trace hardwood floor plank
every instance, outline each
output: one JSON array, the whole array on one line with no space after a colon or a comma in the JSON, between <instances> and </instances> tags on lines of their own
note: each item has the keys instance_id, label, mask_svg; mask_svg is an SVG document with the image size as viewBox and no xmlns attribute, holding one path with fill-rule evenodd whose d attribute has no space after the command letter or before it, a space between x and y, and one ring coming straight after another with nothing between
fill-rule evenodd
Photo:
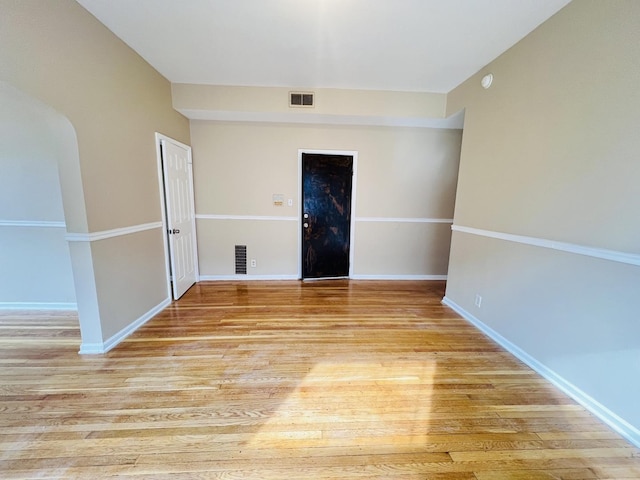
<instances>
[{"instance_id":1,"label":"hardwood floor plank","mask_svg":"<svg viewBox=\"0 0 640 480\"><path fill-rule=\"evenodd\" d=\"M0 479L46 478L252 479L469 480L592 480L640 478L640 452L582 408L441 304L444 282L391 282L338 280L311 282L201 282L106 355L80 356L77 318L71 312L0 313Z\"/></svg>"}]
</instances>

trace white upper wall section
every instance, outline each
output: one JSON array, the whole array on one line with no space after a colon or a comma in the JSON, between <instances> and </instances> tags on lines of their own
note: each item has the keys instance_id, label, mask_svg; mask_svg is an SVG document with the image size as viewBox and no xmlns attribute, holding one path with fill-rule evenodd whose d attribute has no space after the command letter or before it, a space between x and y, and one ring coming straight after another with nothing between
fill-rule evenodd
<instances>
[{"instance_id":1,"label":"white upper wall section","mask_svg":"<svg viewBox=\"0 0 640 480\"><path fill-rule=\"evenodd\" d=\"M569 2L565 0L224 0L77 0L87 9L173 83L249 86L277 86L312 89L326 88L447 93L514 44Z\"/></svg>"}]
</instances>

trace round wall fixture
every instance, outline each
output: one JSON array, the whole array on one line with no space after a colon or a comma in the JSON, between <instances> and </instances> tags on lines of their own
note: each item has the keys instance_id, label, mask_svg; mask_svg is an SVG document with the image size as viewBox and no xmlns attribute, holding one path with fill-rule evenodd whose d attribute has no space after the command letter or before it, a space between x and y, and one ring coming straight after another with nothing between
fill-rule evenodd
<instances>
[{"instance_id":1,"label":"round wall fixture","mask_svg":"<svg viewBox=\"0 0 640 480\"><path fill-rule=\"evenodd\" d=\"M484 89L488 89L491 85L493 81L493 75L494 74L490 73L484 76L481 80L481 85Z\"/></svg>"}]
</instances>

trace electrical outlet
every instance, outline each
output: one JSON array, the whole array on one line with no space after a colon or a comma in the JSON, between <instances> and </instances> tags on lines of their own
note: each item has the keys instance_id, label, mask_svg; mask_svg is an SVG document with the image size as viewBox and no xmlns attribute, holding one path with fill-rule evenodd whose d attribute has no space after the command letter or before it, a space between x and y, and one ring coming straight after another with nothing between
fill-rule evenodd
<instances>
[{"instance_id":1,"label":"electrical outlet","mask_svg":"<svg viewBox=\"0 0 640 480\"><path fill-rule=\"evenodd\" d=\"M250 265L254 268L257 267L257 263L255 259L251 259Z\"/></svg>"},{"instance_id":2,"label":"electrical outlet","mask_svg":"<svg viewBox=\"0 0 640 480\"><path fill-rule=\"evenodd\" d=\"M482 303L482 296L478 294L476 294L475 299L475 303L476 307L480 308Z\"/></svg>"}]
</instances>

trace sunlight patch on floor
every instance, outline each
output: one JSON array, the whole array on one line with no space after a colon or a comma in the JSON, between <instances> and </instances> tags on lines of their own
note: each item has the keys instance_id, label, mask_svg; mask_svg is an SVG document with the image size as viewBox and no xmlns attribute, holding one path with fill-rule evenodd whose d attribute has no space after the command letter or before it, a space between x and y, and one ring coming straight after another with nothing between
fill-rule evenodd
<instances>
[{"instance_id":1,"label":"sunlight patch on floor","mask_svg":"<svg viewBox=\"0 0 640 480\"><path fill-rule=\"evenodd\" d=\"M435 362L430 363L405 361L388 364L381 362L362 362L352 361L347 363L325 362L316 363L310 371L285 399L279 403L277 409L247 444L252 448L297 448L329 446L352 446L376 443L376 437L382 439L395 435L400 442L412 444L426 441L431 410L431 397L436 366ZM335 428L340 425L345 425L345 429Z\"/></svg>"}]
</instances>

